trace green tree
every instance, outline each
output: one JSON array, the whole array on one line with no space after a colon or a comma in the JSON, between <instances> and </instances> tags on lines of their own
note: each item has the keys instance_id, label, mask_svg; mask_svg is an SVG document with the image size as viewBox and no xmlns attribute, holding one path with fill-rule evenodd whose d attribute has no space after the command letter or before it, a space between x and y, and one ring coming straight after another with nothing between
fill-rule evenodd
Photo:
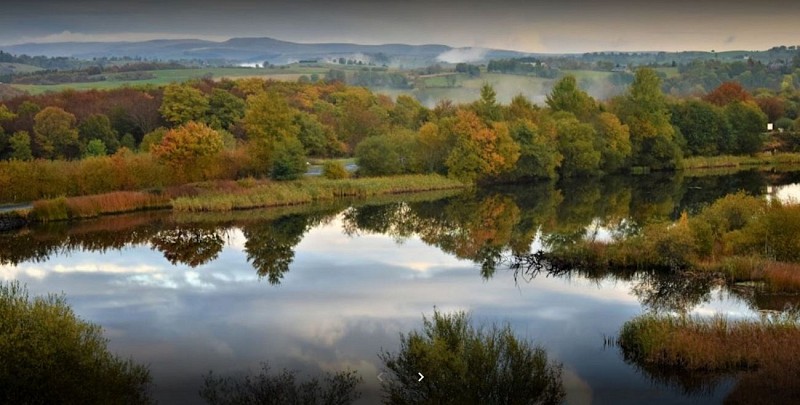
<instances>
[{"instance_id":1,"label":"green tree","mask_svg":"<svg viewBox=\"0 0 800 405\"><path fill-rule=\"evenodd\" d=\"M100 327L79 319L68 305L64 295L51 295L31 298L26 288L18 283L0 283L0 357L2 361L0 368L0 403L19 404L104 404L108 403L145 404L152 402L148 392L151 379L148 369L129 360L121 359L110 352Z\"/></svg>"},{"instance_id":2,"label":"green tree","mask_svg":"<svg viewBox=\"0 0 800 405\"><path fill-rule=\"evenodd\" d=\"M680 166L682 159L682 154L675 131L670 122L670 115L665 97L661 90L661 79L654 70L647 68L640 68L636 74L627 94L618 101L616 107L618 117L629 127L632 150L632 164L657 170L662 169L673 169Z\"/></svg>"},{"instance_id":3,"label":"green tree","mask_svg":"<svg viewBox=\"0 0 800 405\"><path fill-rule=\"evenodd\" d=\"M225 90L217 88L212 91L209 100L209 108L207 112L208 116L206 119L210 126L218 130L223 129L228 130L244 116L245 109L246 105L245 101Z\"/></svg>"},{"instance_id":4,"label":"green tree","mask_svg":"<svg viewBox=\"0 0 800 405\"><path fill-rule=\"evenodd\" d=\"M604 112L597 116L595 127L598 136L595 139L596 147L601 153L601 167L604 172L609 173L617 172L627 165L632 149L629 128L625 125L612 113Z\"/></svg>"},{"instance_id":5,"label":"green tree","mask_svg":"<svg viewBox=\"0 0 800 405\"><path fill-rule=\"evenodd\" d=\"M509 121L520 120L526 120L535 121L538 111L538 107L522 94L518 94L512 98L510 105L507 107L505 116Z\"/></svg>"},{"instance_id":6,"label":"green tree","mask_svg":"<svg viewBox=\"0 0 800 405\"><path fill-rule=\"evenodd\" d=\"M419 161L421 170L427 172L433 172L445 174L447 169L446 164L446 160L453 146L451 138L443 128L436 124L431 122L427 122L419 129L417 137L417 148L416 155Z\"/></svg>"},{"instance_id":7,"label":"green tree","mask_svg":"<svg viewBox=\"0 0 800 405\"><path fill-rule=\"evenodd\" d=\"M250 154L255 161L255 169L260 173L268 173L272 167L272 156L276 143L283 140L298 137L300 128L295 121L296 111L289 106L285 98L275 92L263 92L247 97L247 107L243 121L244 127L248 137Z\"/></svg>"},{"instance_id":8,"label":"green tree","mask_svg":"<svg viewBox=\"0 0 800 405\"><path fill-rule=\"evenodd\" d=\"M425 108L417 100L410 96L405 95L398 96L394 107L389 113L390 119L393 125L415 130L417 130L420 126L425 114Z\"/></svg>"},{"instance_id":9,"label":"green tree","mask_svg":"<svg viewBox=\"0 0 800 405\"><path fill-rule=\"evenodd\" d=\"M511 137L505 123L494 123L489 127L473 112L461 109L457 114L457 120L454 126L454 133L456 138L455 145L446 161L449 175L463 181L472 182L487 179L512 169L519 158L519 146Z\"/></svg>"},{"instance_id":10,"label":"green tree","mask_svg":"<svg viewBox=\"0 0 800 405\"><path fill-rule=\"evenodd\" d=\"M113 129L110 121L108 117L102 114L93 114L87 118L84 122L79 125L79 136L84 143L88 143L89 141L94 139L101 140L111 154L115 153L119 146L119 141L117 132Z\"/></svg>"},{"instance_id":11,"label":"green tree","mask_svg":"<svg viewBox=\"0 0 800 405\"><path fill-rule=\"evenodd\" d=\"M593 175L598 173L600 167L601 157L601 152L595 147L594 143L597 136L594 128L589 124L579 122L575 117L569 117L557 121L558 141L559 151L563 156L563 160L561 166L561 172L563 176L567 177Z\"/></svg>"},{"instance_id":12,"label":"green tree","mask_svg":"<svg viewBox=\"0 0 800 405\"><path fill-rule=\"evenodd\" d=\"M385 135L368 137L356 147L355 154L359 168L359 174L370 176L381 176L399 174L413 173L418 166L416 162L416 134L408 130L399 129Z\"/></svg>"},{"instance_id":13,"label":"green tree","mask_svg":"<svg viewBox=\"0 0 800 405\"><path fill-rule=\"evenodd\" d=\"M730 124L734 147L733 152L740 154L753 154L761 150L765 140L763 134L766 130L767 118L757 105L751 102L734 102L729 104L725 108L725 114Z\"/></svg>"},{"instance_id":14,"label":"green tree","mask_svg":"<svg viewBox=\"0 0 800 405\"><path fill-rule=\"evenodd\" d=\"M186 84L171 84L164 89L163 101L159 110L164 119L174 125L180 125L185 124L191 121L196 121L200 122L204 120L209 109L209 99L199 90Z\"/></svg>"},{"instance_id":15,"label":"green tree","mask_svg":"<svg viewBox=\"0 0 800 405\"><path fill-rule=\"evenodd\" d=\"M562 379L562 366L549 360L546 352L529 341L517 338L509 325L502 326L478 327L472 325L470 317L464 313L443 314L435 310L432 319L424 318L422 331L414 331L402 336L398 353L382 352L379 356L388 372L381 386L386 402L393 404L502 404L558 404L564 400L565 394ZM417 373L423 373L426 377L420 381Z\"/></svg>"},{"instance_id":16,"label":"green tree","mask_svg":"<svg viewBox=\"0 0 800 405\"><path fill-rule=\"evenodd\" d=\"M69 113L58 107L47 107L35 115L34 120L34 125L35 141L39 154L44 158L68 159L80 157L80 147L78 130L75 127L76 119L74 115Z\"/></svg>"},{"instance_id":17,"label":"green tree","mask_svg":"<svg viewBox=\"0 0 800 405\"><path fill-rule=\"evenodd\" d=\"M295 124L299 127L298 138L303 145L307 155L321 157L329 157L338 154L342 148L335 136L329 128L324 125L313 115L302 112L299 112L295 117Z\"/></svg>"},{"instance_id":18,"label":"green tree","mask_svg":"<svg viewBox=\"0 0 800 405\"><path fill-rule=\"evenodd\" d=\"M307 162L304 148L301 142L295 137L289 137L276 142L274 152L272 167L270 173L271 178L277 180L291 180L299 178L307 171Z\"/></svg>"},{"instance_id":19,"label":"green tree","mask_svg":"<svg viewBox=\"0 0 800 405\"><path fill-rule=\"evenodd\" d=\"M486 122L499 121L503 120L501 106L497 103L496 96L496 92L492 86L488 83L484 83L480 91L480 99L475 102L474 106L476 113Z\"/></svg>"},{"instance_id":20,"label":"green tree","mask_svg":"<svg viewBox=\"0 0 800 405\"><path fill-rule=\"evenodd\" d=\"M723 153L733 153L734 144L727 118L722 109L710 103L699 101L688 101L673 106L671 117L672 122L681 133L686 142L686 154L692 156L711 156Z\"/></svg>"},{"instance_id":21,"label":"green tree","mask_svg":"<svg viewBox=\"0 0 800 405\"><path fill-rule=\"evenodd\" d=\"M168 165L175 171L176 175L183 180L193 180L204 176L204 172L213 164L213 158L219 154L224 147L222 137L219 132L202 123L191 122L166 132L160 144L151 146L151 153Z\"/></svg>"},{"instance_id":22,"label":"green tree","mask_svg":"<svg viewBox=\"0 0 800 405\"><path fill-rule=\"evenodd\" d=\"M561 165L563 157L558 148L555 127L552 122L547 122L541 127L526 119L514 122L511 126L510 133L515 142L520 146L520 156L509 176L515 179L548 178L555 178L557 168Z\"/></svg>"},{"instance_id":23,"label":"green tree","mask_svg":"<svg viewBox=\"0 0 800 405\"><path fill-rule=\"evenodd\" d=\"M9 143L11 150L10 158L24 161L31 160L33 157L31 147L31 139L27 131L19 131L10 137Z\"/></svg>"},{"instance_id":24,"label":"green tree","mask_svg":"<svg viewBox=\"0 0 800 405\"><path fill-rule=\"evenodd\" d=\"M567 75L556 83L551 92L546 98L547 105L554 111L563 111L572 113L581 120L588 120L594 113L597 109L595 100L586 93L578 88L577 82L575 77L571 75Z\"/></svg>"},{"instance_id":25,"label":"green tree","mask_svg":"<svg viewBox=\"0 0 800 405\"><path fill-rule=\"evenodd\" d=\"M165 127L160 127L147 134L145 134L143 138L139 148L141 152L150 152L153 145L157 145L161 143L165 134L169 131Z\"/></svg>"},{"instance_id":26,"label":"green tree","mask_svg":"<svg viewBox=\"0 0 800 405\"><path fill-rule=\"evenodd\" d=\"M121 137L120 142L120 148L125 148L131 151L135 151L137 149L135 136L131 135L133 134L127 133Z\"/></svg>"},{"instance_id":27,"label":"green tree","mask_svg":"<svg viewBox=\"0 0 800 405\"><path fill-rule=\"evenodd\" d=\"M106 156L108 153L105 143L99 139L93 139L88 142L85 152L84 157L93 157Z\"/></svg>"}]
</instances>

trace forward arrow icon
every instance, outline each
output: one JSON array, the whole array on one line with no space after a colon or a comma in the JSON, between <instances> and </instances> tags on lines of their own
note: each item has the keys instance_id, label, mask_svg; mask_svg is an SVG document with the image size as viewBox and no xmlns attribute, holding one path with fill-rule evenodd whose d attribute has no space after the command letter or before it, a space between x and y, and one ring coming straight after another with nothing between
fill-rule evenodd
<instances>
[{"instance_id":1,"label":"forward arrow icon","mask_svg":"<svg viewBox=\"0 0 800 405\"><path fill-rule=\"evenodd\" d=\"M423 375L420 373L418 373L420 377L418 381L419 382L420 382L424 379L424 375Z\"/></svg>"}]
</instances>

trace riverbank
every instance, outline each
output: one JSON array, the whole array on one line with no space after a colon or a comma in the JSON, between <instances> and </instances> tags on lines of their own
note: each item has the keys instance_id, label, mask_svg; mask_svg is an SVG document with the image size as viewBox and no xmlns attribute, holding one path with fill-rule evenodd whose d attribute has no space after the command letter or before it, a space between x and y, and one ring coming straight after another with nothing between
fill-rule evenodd
<instances>
[{"instance_id":1,"label":"riverbank","mask_svg":"<svg viewBox=\"0 0 800 405\"><path fill-rule=\"evenodd\" d=\"M285 182L249 179L197 183L169 188L163 190L116 192L77 197L64 197L35 201L30 212L15 214L29 222L45 222L70 220L96 217L102 215L157 209L170 209L181 212L224 211L297 205L341 199L362 199L384 195L467 188L466 184L438 175L410 175L404 176L333 180L321 178L307 178Z\"/></svg>"},{"instance_id":2,"label":"riverbank","mask_svg":"<svg viewBox=\"0 0 800 405\"><path fill-rule=\"evenodd\" d=\"M755 155L736 156L728 155L704 157L706 156L697 156L683 159L682 170L686 171L708 169L731 168L753 168L761 166L771 166L800 165L800 153L762 153Z\"/></svg>"}]
</instances>

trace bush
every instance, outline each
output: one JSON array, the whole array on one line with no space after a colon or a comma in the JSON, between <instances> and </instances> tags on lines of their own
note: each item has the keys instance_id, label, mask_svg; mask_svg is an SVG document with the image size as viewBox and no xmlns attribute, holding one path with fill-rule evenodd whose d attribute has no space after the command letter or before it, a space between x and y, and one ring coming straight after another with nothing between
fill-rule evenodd
<instances>
[{"instance_id":1,"label":"bush","mask_svg":"<svg viewBox=\"0 0 800 405\"><path fill-rule=\"evenodd\" d=\"M247 376L242 379L214 377L211 371L204 379L204 385L200 391L200 396L208 403L214 405L237 404L261 404L266 405L277 404L349 404L354 402L362 395L354 389L363 380L353 371L340 372L333 375L327 373L322 384L316 377L304 382L297 382L296 373L285 369L280 374L270 374L270 367L265 363L260 374L254 377Z\"/></svg>"},{"instance_id":2,"label":"bush","mask_svg":"<svg viewBox=\"0 0 800 405\"><path fill-rule=\"evenodd\" d=\"M52 295L30 299L26 288L14 283L0 284L0 368L0 403L50 404L132 404L151 403L147 390L151 379L146 367L119 358L110 353L100 327L77 318L67 304L64 296Z\"/></svg>"},{"instance_id":3,"label":"bush","mask_svg":"<svg viewBox=\"0 0 800 405\"><path fill-rule=\"evenodd\" d=\"M325 178L334 180L337 179L343 179L349 177L349 174L344 166L341 162L333 161L326 161L323 165L323 169L322 174Z\"/></svg>"},{"instance_id":4,"label":"bush","mask_svg":"<svg viewBox=\"0 0 800 405\"><path fill-rule=\"evenodd\" d=\"M469 316L462 312L448 315L435 311L432 319L423 318L423 331L414 331L402 337L400 351L395 354L386 352L379 355L389 374L381 386L388 403L452 403L475 404L510 403L560 403L565 395L561 377L562 366L549 361L545 351L527 341L517 339L508 325L503 327L477 328L471 325ZM418 381L418 371L426 376L422 381Z\"/></svg>"}]
</instances>

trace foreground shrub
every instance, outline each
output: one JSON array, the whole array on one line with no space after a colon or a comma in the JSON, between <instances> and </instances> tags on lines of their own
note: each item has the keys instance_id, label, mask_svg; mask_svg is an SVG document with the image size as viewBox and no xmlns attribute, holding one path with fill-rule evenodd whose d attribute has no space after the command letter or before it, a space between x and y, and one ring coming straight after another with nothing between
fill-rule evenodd
<instances>
[{"instance_id":1,"label":"foreground shrub","mask_svg":"<svg viewBox=\"0 0 800 405\"><path fill-rule=\"evenodd\" d=\"M226 378L216 377L210 372L204 378L204 385L200 391L200 396L208 403L212 405L244 404L277 405L349 404L355 402L362 395L355 389L363 380L353 371L346 371L333 374L326 374L323 381L313 378L303 382L298 381L296 373L285 369L281 373L271 374L269 364L263 363L261 372L255 376L247 376L238 379L231 377Z\"/></svg>"},{"instance_id":2,"label":"foreground shrub","mask_svg":"<svg viewBox=\"0 0 800 405\"><path fill-rule=\"evenodd\" d=\"M401 337L400 351L396 353L384 352L379 356L390 374L382 384L384 396L388 403L400 404L417 403L488 404L524 403L558 404L564 399L565 393L561 378L562 366L548 360L546 352L528 341L517 339L509 326L474 327L465 313L443 314L435 310L432 319L424 318L423 329ZM419 381L418 371L424 374L424 379Z\"/></svg>"},{"instance_id":3,"label":"foreground shrub","mask_svg":"<svg viewBox=\"0 0 800 405\"><path fill-rule=\"evenodd\" d=\"M45 404L135 404L150 403L148 388L151 380L148 369L129 360L123 360L110 353L100 327L77 318L67 304L64 296L52 295L30 299L26 288L16 283L0 284L0 403Z\"/></svg>"}]
</instances>

